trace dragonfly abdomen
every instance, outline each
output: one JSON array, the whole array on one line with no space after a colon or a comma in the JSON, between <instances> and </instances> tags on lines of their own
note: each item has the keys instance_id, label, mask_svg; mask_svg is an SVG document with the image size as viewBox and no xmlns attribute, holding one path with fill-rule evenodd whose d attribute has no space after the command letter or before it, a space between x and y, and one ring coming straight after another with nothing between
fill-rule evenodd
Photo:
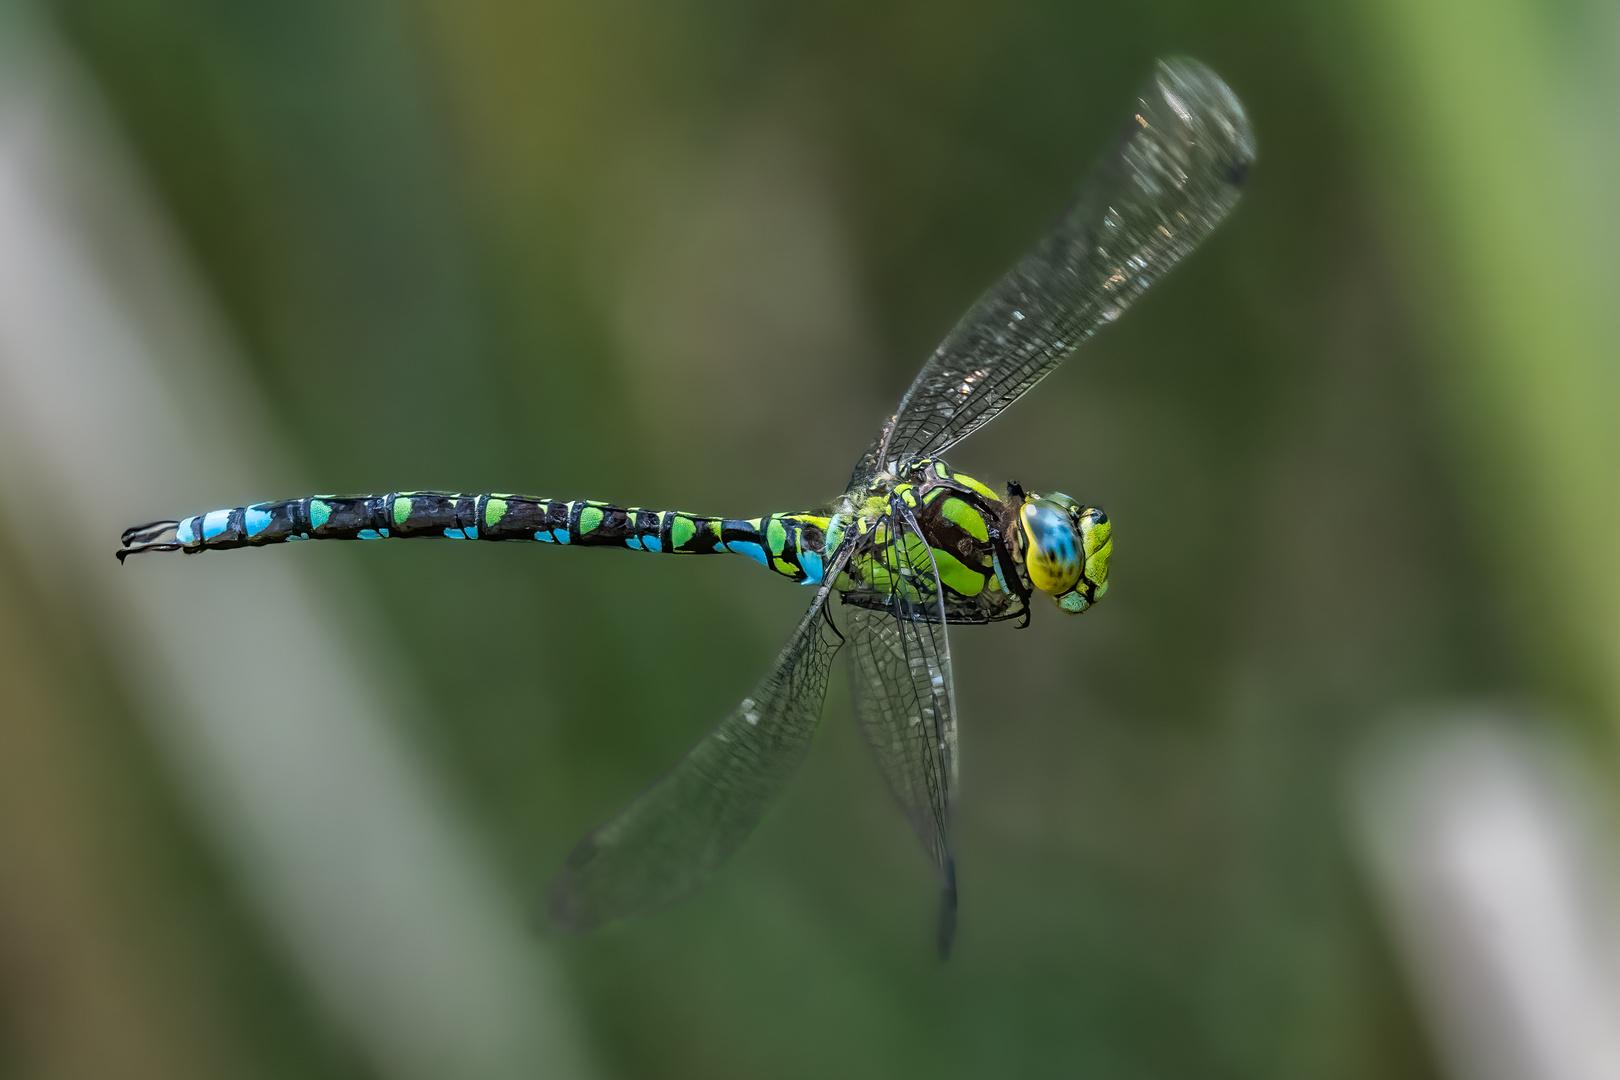
<instances>
[{"instance_id":1,"label":"dragonfly abdomen","mask_svg":"<svg viewBox=\"0 0 1620 1080\"><path fill-rule=\"evenodd\" d=\"M793 581L820 583L827 518L810 514L778 514L756 519L728 519L624 507L598 501L549 499L507 494L461 494L430 492L395 492L382 495L344 497L322 496L218 510L177 521L157 522L126 531L119 557L150 550L179 550L192 553L315 539L366 540L423 538L498 541L526 541L581 546L605 546L668 554L743 554Z\"/></svg>"}]
</instances>

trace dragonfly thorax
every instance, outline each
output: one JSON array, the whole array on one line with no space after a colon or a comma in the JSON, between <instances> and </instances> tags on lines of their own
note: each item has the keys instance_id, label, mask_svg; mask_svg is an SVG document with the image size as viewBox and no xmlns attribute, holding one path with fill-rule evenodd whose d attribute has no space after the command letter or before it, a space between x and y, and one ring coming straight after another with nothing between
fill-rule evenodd
<instances>
[{"instance_id":1,"label":"dragonfly thorax","mask_svg":"<svg viewBox=\"0 0 1620 1080\"><path fill-rule=\"evenodd\" d=\"M864 487L851 490L835 510L827 532L829 552L846 543L851 549L848 568L835 584L848 602L867 607L904 608L918 618L931 618L941 605L949 622L986 622L1026 615L1028 597L1038 590L1051 596L1061 610L1075 615L1086 610L1106 592L1112 528L1106 514L1061 493L1035 494L1011 482L1005 501L979 480L955 471L936 458L910 460L873 476Z\"/></svg>"},{"instance_id":2,"label":"dragonfly thorax","mask_svg":"<svg viewBox=\"0 0 1620 1080\"><path fill-rule=\"evenodd\" d=\"M850 560L836 584L847 602L863 607L905 609L906 617L935 618L941 606L949 622L989 622L1023 615L1031 589L1008 541L1010 507L982 482L955 471L938 459L924 458L905 462L870 479L865 486L851 491L835 510L827 535L829 552L841 543L850 545Z\"/></svg>"}]
</instances>

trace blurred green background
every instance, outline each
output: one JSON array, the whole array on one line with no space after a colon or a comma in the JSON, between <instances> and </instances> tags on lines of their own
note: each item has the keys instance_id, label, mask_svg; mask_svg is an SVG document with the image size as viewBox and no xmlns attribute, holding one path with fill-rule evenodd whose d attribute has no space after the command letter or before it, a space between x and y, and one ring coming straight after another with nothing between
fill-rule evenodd
<instances>
[{"instance_id":1,"label":"blurred green background","mask_svg":"<svg viewBox=\"0 0 1620 1080\"><path fill-rule=\"evenodd\" d=\"M292 469L288 490L203 492L152 517L321 491L509 490L741 516L818 505L835 492L922 360L962 310L1031 242L1106 148L1155 56L1191 54L1221 73L1249 108L1261 156L1239 209L1189 261L1029 398L951 456L969 474L1071 492L1110 511L1118 548L1108 601L1079 621L1040 610L1028 631L964 629L953 637L962 728L961 935L949 964L933 956L931 872L855 729L841 671L806 769L742 854L699 896L665 915L574 940L540 927L524 946L554 954L596 1072L604 1076L1418 1078L1438 1073L1400 963L1346 837L1343 773L1367 732L1410 702L1501 696L1548 705L1602 775L1612 777L1617 690L1615 313L1620 20L1596 0L1064 3L605 3L52 0L42 13L95 88L244 358ZM0 545L0 846L0 1069L13 1076L352 1078L388 1075L316 1001L205 834L92 626L95 598L55 596L12 546ZM425 706L412 730L494 854L502 887L531 906L575 840L643 787L746 691L791 629L806 597L735 560L679 562L511 545L330 545L200 559L305 561L350 579Z\"/></svg>"}]
</instances>

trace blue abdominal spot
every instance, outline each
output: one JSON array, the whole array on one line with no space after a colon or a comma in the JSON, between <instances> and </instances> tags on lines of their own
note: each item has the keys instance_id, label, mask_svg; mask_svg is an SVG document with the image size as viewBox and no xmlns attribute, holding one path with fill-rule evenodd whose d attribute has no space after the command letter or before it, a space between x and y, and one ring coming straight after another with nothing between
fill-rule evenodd
<instances>
[{"instance_id":1,"label":"blue abdominal spot","mask_svg":"<svg viewBox=\"0 0 1620 1080\"><path fill-rule=\"evenodd\" d=\"M767 556L762 546L756 542L748 541L736 541L725 545L729 551L745 555L764 566L769 565Z\"/></svg>"},{"instance_id":2,"label":"blue abdominal spot","mask_svg":"<svg viewBox=\"0 0 1620 1080\"><path fill-rule=\"evenodd\" d=\"M249 536L255 536L268 527L272 520L272 515L258 506L247 507L244 514L244 528Z\"/></svg>"},{"instance_id":3,"label":"blue abdominal spot","mask_svg":"<svg viewBox=\"0 0 1620 1080\"><path fill-rule=\"evenodd\" d=\"M806 574L805 584L821 584L824 566L821 556L807 551L800 551L799 556L799 564Z\"/></svg>"},{"instance_id":4,"label":"blue abdominal spot","mask_svg":"<svg viewBox=\"0 0 1620 1080\"><path fill-rule=\"evenodd\" d=\"M212 539L225 531L228 526L231 511L227 509L211 511L203 517L202 530L204 540Z\"/></svg>"}]
</instances>

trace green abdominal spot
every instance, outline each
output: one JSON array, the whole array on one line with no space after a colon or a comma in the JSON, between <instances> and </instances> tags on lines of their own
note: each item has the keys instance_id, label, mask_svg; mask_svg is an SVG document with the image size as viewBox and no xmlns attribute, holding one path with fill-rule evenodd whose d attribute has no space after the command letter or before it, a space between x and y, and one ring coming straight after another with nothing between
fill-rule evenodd
<instances>
[{"instance_id":1,"label":"green abdominal spot","mask_svg":"<svg viewBox=\"0 0 1620 1080\"><path fill-rule=\"evenodd\" d=\"M671 526L671 539L673 549L677 551L682 550L695 534L696 530L695 524L686 515L677 515Z\"/></svg>"}]
</instances>

